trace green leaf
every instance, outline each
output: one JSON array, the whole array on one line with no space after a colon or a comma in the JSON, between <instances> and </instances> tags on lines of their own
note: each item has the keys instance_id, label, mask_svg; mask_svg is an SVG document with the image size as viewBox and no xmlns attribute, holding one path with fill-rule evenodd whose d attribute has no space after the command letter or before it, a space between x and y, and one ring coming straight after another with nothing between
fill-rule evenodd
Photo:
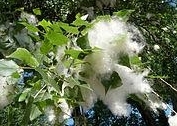
<instances>
[{"instance_id":1,"label":"green leaf","mask_svg":"<svg viewBox=\"0 0 177 126\"><path fill-rule=\"evenodd\" d=\"M32 107L32 106L34 99L31 95L28 99L28 104L27 102L25 113L23 117L23 119L21 125L24 126L28 126L28 123L30 119L30 115Z\"/></svg>"},{"instance_id":2,"label":"green leaf","mask_svg":"<svg viewBox=\"0 0 177 126\"><path fill-rule=\"evenodd\" d=\"M28 94L31 90L31 88L26 88L21 94L18 99L18 102L22 102L22 101L26 100Z\"/></svg>"},{"instance_id":3,"label":"green leaf","mask_svg":"<svg viewBox=\"0 0 177 126\"><path fill-rule=\"evenodd\" d=\"M89 26L90 24L86 21L85 21L78 17L79 18L75 18L77 19L72 23L72 25L79 26L83 26L84 25L85 26Z\"/></svg>"},{"instance_id":4,"label":"green leaf","mask_svg":"<svg viewBox=\"0 0 177 126\"><path fill-rule=\"evenodd\" d=\"M82 51L78 50L71 49L69 50L65 50L65 54L67 54L71 56L72 58L77 59L79 55Z\"/></svg>"},{"instance_id":5,"label":"green leaf","mask_svg":"<svg viewBox=\"0 0 177 126\"><path fill-rule=\"evenodd\" d=\"M66 78L66 79L69 85L68 86L68 87L73 88L76 86L83 88L85 88L91 90L92 90L89 86L85 84L81 84L78 80L72 77L70 77Z\"/></svg>"},{"instance_id":6,"label":"green leaf","mask_svg":"<svg viewBox=\"0 0 177 126\"><path fill-rule=\"evenodd\" d=\"M50 26L54 31L54 32L61 33L62 33L62 31L58 23L55 23Z\"/></svg>"},{"instance_id":7,"label":"green leaf","mask_svg":"<svg viewBox=\"0 0 177 126\"><path fill-rule=\"evenodd\" d=\"M110 88L116 88L121 86L122 85L120 76L119 75L117 72L113 71L114 72L110 75L111 74L106 74L101 78L101 82L105 88L106 93Z\"/></svg>"},{"instance_id":8,"label":"green leaf","mask_svg":"<svg viewBox=\"0 0 177 126\"><path fill-rule=\"evenodd\" d=\"M81 37L76 40L77 45L82 49L84 50L85 49L91 49L90 44L89 46L88 34L86 34L86 35Z\"/></svg>"},{"instance_id":9,"label":"green leaf","mask_svg":"<svg viewBox=\"0 0 177 126\"><path fill-rule=\"evenodd\" d=\"M51 43L54 45L60 46L67 43L68 42L68 38L62 34L61 33L57 33L52 31L53 32L51 32L47 34L46 33L46 37L49 41Z\"/></svg>"},{"instance_id":10,"label":"green leaf","mask_svg":"<svg viewBox=\"0 0 177 126\"><path fill-rule=\"evenodd\" d=\"M47 72L40 68L35 68L36 71L39 72L43 79L47 85L51 85L58 93L60 92L60 88L56 81L53 79L55 78L53 78L46 73Z\"/></svg>"},{"instance_id":11,"label":"green leaf","mask_svg":"<svg viewBox=\"0 0 177 126\"><path fill-rule=\"evenodd\" d=\"M53 24L49 21L47 21L44 19L37 24L40 25L46 30L44 31L49 31L49 26L51 26Z\"/></svg>"},{"instance_id":12,"label":"green leaf","mask_svg":"<svg viewBox=\"0 0 177 126\"><path fill-rule=\"evenodd\" d=\"M59 25L59 26L65 30L67 32L74 34L78 34L79 32L77 27L69 26L69 24L64 23L60 22Z\"/></svg>"},{"instance_id":13,"label":"green leaf","mask_svg":"<svg viewBox=\"0 0 177 126\"><path fill-rule=\"evenodd\" d=\"M41 11L40 8L36 8L34 9L33 10L34 14L39 15L41 15Z\"/></svg>"},{"instance_id":14,"label":"green leaf","mask_svg":"<svg viewBox=\"0 0 177 126\"><path fill-rule=\"evenodd\" d=\"M41 53L43 54L47 54L53 47L52 43L51 43L47 40L43 42L40 48Z\"/></svg>"},{"instance_id":15,"label":"green leaf","mask_svg":"<svg viewBox=\"0 0 177 126\"><path fill-rule=\"evenodd\" d=\"M25 22L21 22L19 23L25 26L26 26L27 29L32 32L38 32L39 30L37 27L31 24L29 24Z\"/></svg>"},{"instance_id":16,"label":"green leaf","mask_svg":"<svg viewBox=\"0 0 177 126\"><path fill-rule=\"evenodd\" d=\"M13 74L15 72L19 70L19 67L14 61L10 60L6 60L2 59L1 61L0 59L0 76L9 76Z\"/></svg>"},{"instance_id":17,"label":"green leaf","mask_svg":"<svg viewBox=\"0 0 177 126\"><path fill-rule=\"evenodd\" d=\"M132 57L130 57L130 64L133 65L141 65L142 63L138 56L136 55Z\"/></svg>"},{"instance_id":18,"label":"green leaf","mask_svg":"<svg viewBox=\"0 0 177 126\"><path fill-rule=\"evenodd\" d=\"M130 69L130 62L128 54L126 54L122 53L122 55L121 53L119 59L118 64L129 67Z\"/></svg>"},{"instance_id":19,"label":"green leaf","mask_svg":"<svg viewBox=\"0 0 177 126\"><path fill-rule=\"evenodd\" d=\"M117 16L119 18L124 19L122 20L127 21L129 18L132 12L134 12L134 10L130 10L124 9L125 10L121 10L117 12L114 12L113 15Z\"/></svg>"},{"instance_id":20,"label":"green leaf","mask_svg":"<svg viewBox=\"0 0 177 126\"><path fill-rule=\"evenodd\" d=\"M14 58L18 59L22 61L28 65L32 67L36 67L40 65L39 64L37 60L35 58L29 51L24 48L16 48L18 49L7 57L10 58Z\"/></svg>"},{"instance_id":21,"label":"green leaf","mask_svg":"<svg viewBox=\"0 0 177 126\"><path fill-rule=\"evenodd\" d=\"M41 115L43 113L39 110L38 106L37 106L34 104L33 103L31 110L30 117L30 121L34 120L35 119Z\"/></svg>"}]
</instances>

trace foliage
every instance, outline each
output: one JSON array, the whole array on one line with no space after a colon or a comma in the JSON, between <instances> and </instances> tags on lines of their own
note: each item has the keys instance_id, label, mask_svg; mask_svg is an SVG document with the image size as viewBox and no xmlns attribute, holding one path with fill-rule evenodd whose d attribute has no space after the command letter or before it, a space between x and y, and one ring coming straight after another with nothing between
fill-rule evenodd
<instances>
[{"instance_id":1,"label":"foliage","mask_svg":"<svg viewBox=\"0 0 177 126\"><path fill-rule=\"evenodd\" d=\"M0 33L0 76L4 76L19 80L19 82L13 81L10 83L16 87L13 102L3 110L1 115L2 125L27 125L31 123L35 123L35 120L46 119L45 113L48 106L53 106L56 113L61 114L63 110L59 105L63 98L72 107L78 107L79 103L83 101L80 89L83 88L90 90L89 86L77 78L77 73L75 72L80 64L86 64L83 60L86 55L90 54L99 49L92 49L89 44L87 38L87 30L93 25L89 21L90 21L99 15L104 15L103 18L107 18L106 14L111 15L116 15L123 18L123 19L136 25L142 32L145 37L147 44L141 55L143 63L140 62L138 55L130 58L125 55L123 55L120 63L129 67L134 64L142 67L146 66L151 68L151 72L149 78L153 78L157 83L153 85L154 88L165 100L172 99L175 111L177 108L177 104L175 92L166 90L167 89L171 89L158 79L165 76L165 80L172 84L176 88L176 72L177 74L176 50L176 10L168 5L168 1L158 1L150 0L143 2L138 0L128 1L123 1L117 0L113 7L109 7L109 4L102 3L103 7L98 6L95 1L91 0L84 1L78 0L63 0L59 1L55 0L42 1L28 0L18 1L10 0L1 0L0 5L0 14L1 18ZM112 87L118 87L121 85L114 85L120 80L118 75L115 72L109 79L105 79L103 85L112 82ZM32 23L20 15L27 12L35 15L39 21L33 21L36 23ZM82 20L81 15L88 13L88 21ZM97 115L101 113L96 104L95 112ZM154 50L154 46L156 43L160 48L158 51ZM32 73L32 76L25 77L25 72ZM11 118L15 115L18 115L17 120ZM103 119L111 113L106 113ZM80 50L74 47L78 46L82 49ZM96 115L93 120L101 116ZM115 119L111 119L118 121L117 117L112 117ZM18 124L14 124L14 120L19 123ZM92 6L94 10L89 10ZM11 110L13 114L8 114ZM94 125L94 120L93 122L88 122ZM113 13L113 11L118 11L117 13ZM84 73L80 73L84 77ZM95 123L99 123L98 119ZM101 120L100 125L102 122L107 123Z\"/></svg>"}]
</instances>

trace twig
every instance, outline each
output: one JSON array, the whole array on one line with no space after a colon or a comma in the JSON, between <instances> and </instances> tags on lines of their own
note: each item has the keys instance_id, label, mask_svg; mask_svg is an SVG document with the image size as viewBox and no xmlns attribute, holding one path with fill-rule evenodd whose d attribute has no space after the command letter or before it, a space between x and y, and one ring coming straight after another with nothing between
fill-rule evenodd
<instances>
[{"instance_id":1,"label":"twig","mask_svg":"<svg viewBox=\"0 0 177 126\"><path fill-rule=\"evenodd\" d=\"M175 88L170 84L163 79L161 78L159 78L160 80L166 84L172 89L177 92L177 89Z\"/></svg>"}]
</instances>

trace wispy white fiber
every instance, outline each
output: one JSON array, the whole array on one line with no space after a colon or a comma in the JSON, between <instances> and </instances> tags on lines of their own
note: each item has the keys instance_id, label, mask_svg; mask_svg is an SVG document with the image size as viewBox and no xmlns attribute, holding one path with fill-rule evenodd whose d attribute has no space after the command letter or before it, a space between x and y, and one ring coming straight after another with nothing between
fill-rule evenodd
<instances>
[{"instance_id":1,"label":"wispy white fiber","mask_svg":"<svg viewBox=\"0 0 177 126\"><path fill-rule=\"evenodd\" d=\"M168 122L170 126L177 126L177 114L173 116L171 116L169 117Z\"/></svg>"},{"instance_id":2,"label":"wispy white fiber","mask_svg":"<svg viewBox=\"0 0 177 126\"><path fill-rule=\"evenodd\" d=\"M59 106L62 112L60 114L59 118L59 122L62 122L67 119L71 117L72 109L72 107L71 109L65 99L60 99L59 103L60 101Z\"/></svg>"},{"instance_id":3,"label":"wispy white fiber","mask_svg":"<svg viewBox=\"0 0 177 126\"><path fill-rule=\"evenodd\" d=\"M142 50L144 46L144 42L142 36L136 27L129 25L122 21L116 18L113 18L109 20L98 21L88 33L88 38L90 45L92 48L96 47L100 49L100 50L91 54L85 57L85 61L89 64L83 66L84 71L88 72L88 76L84 79L90 86L93 90L93 92L89 92L92 94L82 92L85 100L86 108L91 107L96 101L95 99L97 98L103 101L103 103L107 105L111 112L116 115L127 116L131 113L131 109L130 105L126 102L127 98L130 94L137 94L150 93L152 90L146 79L143 77L147 74L146 70L144 73L137 73L131 68L118 64L117 62L122 54L126 54L130 57L133 55L137 54ZM106 94L105 88L101 82L101 77L105 77L109 78L108 73L112 73L113 71L117 72L121 79L121 86L114 89L109 89Z\"/></svg>"},{"instance_id":4,"label":"wispy white fiber","mask_svg":"<svg viewBox=\"0 0 177 126\"><path fill-rule=\"evenodd\" d=\"M54 123L56 118L55 112L53 107L50 106L48 107L47 108L45 111L46 116L47 114L48 120L49 122Z\"/></svg>"},{"instance_id":5,"label":"wispy white fiber","mask_svg":"<svg viewBox=\"0 0 177 126\"><path fill-rule=\"evenodd\" d=\"M10 95L10 94L13 90L13 86L12 85L8 85L7 81L7 77L0 76L0 109L2 109L10 103L12 99Z\"/></svg>"}]
</instances>

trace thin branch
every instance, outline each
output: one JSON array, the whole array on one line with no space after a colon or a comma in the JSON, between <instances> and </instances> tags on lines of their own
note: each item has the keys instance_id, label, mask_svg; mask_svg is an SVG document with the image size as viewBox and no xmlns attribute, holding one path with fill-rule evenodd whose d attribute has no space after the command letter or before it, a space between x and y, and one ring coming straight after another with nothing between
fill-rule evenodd
<instances>
[{"instance_id":1,"label":"thin branch","mask_svg":"<svg viewBox=\"0 0 177 126\"><path fill-rule=\"evenodd\" d=\"M153 92L159 99L163 100L163 99L159 94L152 90L152 94ZM166 102L165 104L170 110L176 114L177 114L177 112L170 107Z\"/></svg>"},{"instance_id":2,"label":"thin branch","mask_svg":"<svg viewBox=\"0 0 177 126\"><path fill-rule=\"evenodd\" d=\"M170 84L163 79L162 78L158 78L172 89L177 92L177 89L175 88Z\"/></svg>"},{"instance_id":3,"label":"thin branch","mask_svg":"<svg viewBox=\"0 0 177 126\"><path fill-rule=\"evenodd\" d=\"M36 94L34 97L34 99L39 95L46 86L45 84Z\"/></svg>"}]
</instances>

